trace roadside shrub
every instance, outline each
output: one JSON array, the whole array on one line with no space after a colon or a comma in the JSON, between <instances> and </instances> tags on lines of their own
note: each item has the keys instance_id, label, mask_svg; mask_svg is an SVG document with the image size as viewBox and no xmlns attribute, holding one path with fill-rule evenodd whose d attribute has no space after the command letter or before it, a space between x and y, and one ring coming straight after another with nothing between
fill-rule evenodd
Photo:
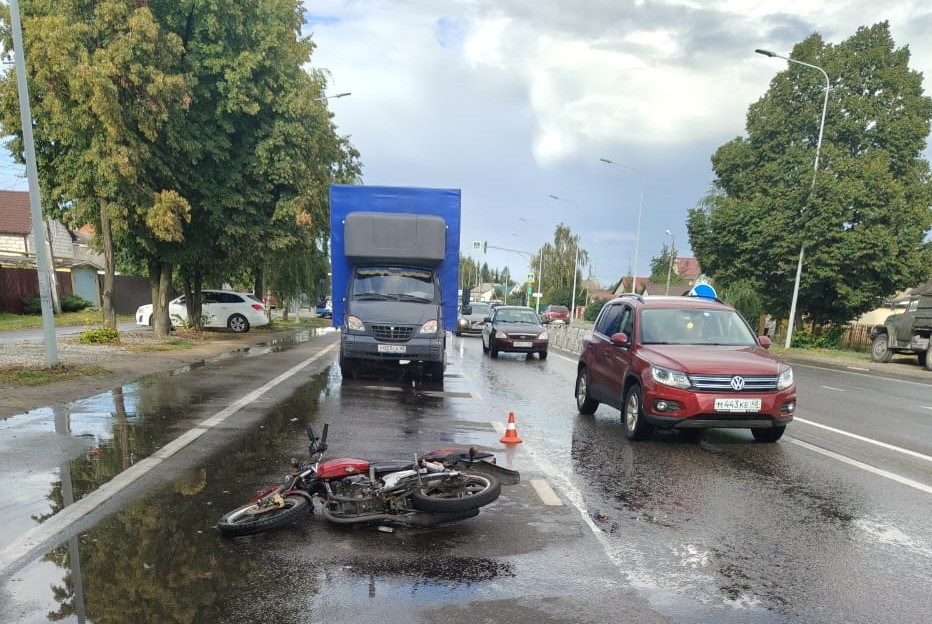
<instances>
[{"instance_id":1,"label":"roadside shrub","mask_svg":"<svg viewBox=\"0 0 932 624\"><path fill-rule=\"evenodd\" d=\"M24 314L31 315L37 315L41 314L41 300L38 296L32 295L27 295L22 298L22 301L24 309Z\"/></svg>"},{"instance_id":2,"label":"roadside shrub","mask_svg":"<svg viewBox=\"0 0 932 624\"><path fill-rule=\"evenodd\" d=\"M85 331L79 336L79 342L83 344L113 344L120 343L120 336L119 331L115 328L104 327Z\"/></svg>"},{"instance_id":3,"label":"roadside shrub","mask_svg":"<svg viewBox=\"0 0 932 624\"><path fill-rule=\"evenodd\" d=\"M584 320L594 322L608 300L602 299L597 299L592 301L586 306L584 314Z\"/></svg>"},{"instance_id":4,"label":"roadside shrub","mask_svg":"<svg viewBox=\"0 0 932 624\"><path fill-rule=\"evenodd\" d=\"M76 312L88 308L92 303L78 296L67 294L61 296L60 301L62 312ZM42 313L41 306L41 298L35 295L29 295L22 298L25 314L30 315L38 315Z\"/></svg>"},{"instance_id":5,"label":"roadside shrub","mask_svg":"<svg viewBox=\"0 0 932 624\"><path fill-rule=\"evenodd\" d=\"M91 305L92 303L78 296L66 294L62 296L60 300L61 308L63 312L76 312L85 309Z\"/></svg>"}]
</instances>

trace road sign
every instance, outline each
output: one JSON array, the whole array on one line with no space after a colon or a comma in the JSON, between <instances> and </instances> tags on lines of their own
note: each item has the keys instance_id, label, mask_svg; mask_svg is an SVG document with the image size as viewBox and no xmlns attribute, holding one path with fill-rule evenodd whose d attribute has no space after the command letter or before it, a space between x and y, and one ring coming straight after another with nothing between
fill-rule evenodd
<instances>
[{"instance_id":1,"label":"road sign","mask_svg":"<svg viewBox=\"0 0 932 624\"><path fill-rule=\"evenodd\" d=\"M532 296L537 299L539 299L542 297L542 293L538 292L534 292Z\"/></svg>"},{"instance_id":2,"label":"road sign","mask_svg":"<svg viewBox=\"0 0 932 624\"><path fill-rule=\"evenodd\" d=\"M472 243L472 250L475 251L482 251L482 246L483 248L482 241L480 240L473 240Z\"/></svg>"},{"instance_id":3,"label":"road sign","mask_svg":"<svg viewBox=\"0 0 932 624\"><path fill-rule=\"evenodd\" d=\"M536 277L534 273L527 273L526 276L526 282L530 283L534 283L535 281L535 277Z\"/></svg>"}]
</instances>

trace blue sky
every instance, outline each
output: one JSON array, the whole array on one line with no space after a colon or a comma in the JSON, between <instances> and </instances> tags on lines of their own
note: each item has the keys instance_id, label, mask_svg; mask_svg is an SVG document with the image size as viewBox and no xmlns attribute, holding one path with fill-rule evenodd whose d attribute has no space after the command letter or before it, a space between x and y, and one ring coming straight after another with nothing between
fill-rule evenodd
<instances>
[{"instance_id":1,"label":"blue sky","mask_svg":"<svg viewBox=\"0 0 932 624\"><path fill-rule=\"evenodd\" d=\"M680 256L691 255L685 225L686 216L708 190L713 178L709 159L717 147L743 133L747 107L765 93L773 76L786 68L786 62L753 54L757 47L788 55L793 45L815 31L834 44L851 36L857 28L888 20L896 45L910 47L911 68L932 76L932 4L925 0L792 0L576 0L306 0L306 29L317 45L311 65L329 72L330 93L351 92L351 96L329 101L338 128L361 152L366 184L462 188L463 195L462 251L470 253L471 240L485 240L492 246L533 252L552 237L559 222L571 228L590 255L592 274L606 286L636 266L639 275L649 274L649 263L674 236ZM491 249L481 260L521 276L529 269L523 255ZM18 169L0 158L0 188L27 190L26 179L12 176ZM602 157L634 169L605 164Z\"/></svg>"}]
</instances>

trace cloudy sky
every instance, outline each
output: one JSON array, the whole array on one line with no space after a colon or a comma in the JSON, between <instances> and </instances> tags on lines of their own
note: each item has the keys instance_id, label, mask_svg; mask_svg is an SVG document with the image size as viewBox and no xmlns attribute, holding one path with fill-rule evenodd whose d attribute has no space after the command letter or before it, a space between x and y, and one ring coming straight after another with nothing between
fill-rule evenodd
<instances>
[{"instance_id":1,"label":"cloudy sky","mask_svg":"<svg viewBox=\"0 0 932 624\"><path fill-rule=\"evenodd\" d=\"M470 253L471 240L486 240L490 246L532 252L552 238L559 222L573 230L590 256L592 274L606 286L635 267L639 275L649 274L649 262L673 236L680 256L691 255L685 225L686 213L707 191L713 178L709 158L717 147L744 132L746 108L765 93L773 76L786 68L786 62L753 53L757 47L788 55L794 44L816 31L833 44L852 36L858 27L889 20L896 45L911 49L911 68L932 77L932 4L927 0L556 0L305 0L307 30L317 45L311 64L330 73L330 93L351 92L351 96L329 101L336 125L361 152L366 184L462 188L463 197L462 251ZM525 256L490 248L483 260L520 276L529 270ZM25 180L9 179L10 167L0 165L0 188L26 189Z\"/></svg>"}]
</instances>

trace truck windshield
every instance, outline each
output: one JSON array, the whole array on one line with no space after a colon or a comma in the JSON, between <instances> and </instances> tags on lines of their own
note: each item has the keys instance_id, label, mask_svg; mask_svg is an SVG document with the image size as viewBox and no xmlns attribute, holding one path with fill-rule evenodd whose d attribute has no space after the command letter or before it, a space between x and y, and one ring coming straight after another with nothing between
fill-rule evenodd
<instances>
[{"instance_id":1,"label":"truck windshield","mask_svg":"<svg viewBox=\"0 0 932 624\"><path fill-rule=\"evenodd\" d=\"M435 290L433 279L433 273L430 269L406 267L378 266L356 268L352 288L352 297L357 300L386 300L419 301L430 302L434 300Z\"/></svg>"}]
</instances>

